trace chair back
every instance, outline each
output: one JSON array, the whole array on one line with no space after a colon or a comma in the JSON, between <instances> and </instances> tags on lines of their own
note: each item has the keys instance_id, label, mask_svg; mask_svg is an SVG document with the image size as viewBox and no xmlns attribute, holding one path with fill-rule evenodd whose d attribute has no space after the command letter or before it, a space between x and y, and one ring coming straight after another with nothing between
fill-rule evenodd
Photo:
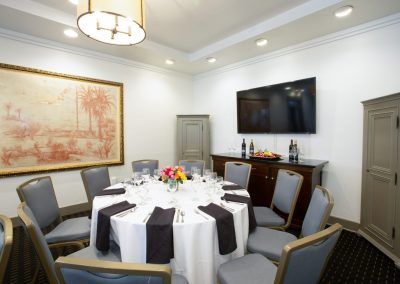
<instances>
[{"instance_id":1,"label":"chair back","mask_svg":"<svg viewBox=\"0 0 400 284\"><path fill-rule=\"evenodd\" d=\"M57 220L60 221L60 212L51 178L48 176L32 179L22 184L17 188L17 192L21 202L26 202L26 203L34 214L38 224L41 229L43 229L47 227Z\"/></svg>"},{"instance_id":2,"label":"chair back","mask_svg":"<svg viewBox=\"0 0 400 284\"><path fill-rule=\"evenodd\" d=\"M180 160L178 164L179 164L179 166L185 167L185 170L190 173L192 167L196 167L196 168L200 169L200 173L202 177L204 172L205 166L205 161L203 160Z\"/></svg>"},{"instance_id":3,"label":"chair back","mask_svg":"<svg viewBox=\"0 0 400 284\"><path fill-rule=\"evenodd\" d=\"M337 223L324 230L304 238L291 242L284 247L275 280L275 284L288 284L307 283L314 284L318 283L323 272L337 242L343 227Z\"/></svg>"},{"instance_id":4,"label":"chair back","mask_svg":"<svg viewBox=\"0 0 400 284\"><path fill-rule=\"evenodd\" d=\"M148 168L150 171L150 175L153 176L154 172L154 170L159 168L159 161L157 160L138 160L132 162L132 168L133 172L142 172L144 168Z\"/></svg>"},{"instance_id":5,"label":"chair back","mask_svg":"<svg viewBox=\"0 0 400 284\"><path fill-rule=\"evenodd\" d=\"M271 209L275 207L284 213L288 214L287 223L286 221L285 228L290 226L296 204L298 197L303 181L303 176L293 171L280 169L277 176L274 192L271 205Z\"/></svg>"},{"instance_id":6,"label":"chair back","mask_svg":"<svg viewBox=\"0 0 400 284\"><path fill-rule=\"evenodd\" d=\"M3 281L5 274L8 262L8 260L11 250L13 239L13 226L11 220L7 217L3 215L0 215L0 283L3 283Z\"/></svg>"},{"instance_id":7,"label":"chair back","mask_svg":"<svg viewBox=\"0 0 400 284\"><path fill-rule=\"evenodd\" d=\"M171 270L167 265L151 264L141 264L105 261L72 257L59 257L56 261L56 272L61 284L90 283L101 283L110 284L114 283L119 284L139 283L148 284L171 284Z\"/></svg>"},{"instance_id":8,"label":"chair back","mask_svg":"<svg viewBox=\"0 0 400 284\"><path fill-rule=\"evenodd\" d=\"M327 222L333 207L334 203L333 197L331 193L327 189L317 185L314 191L303 222L301 234L305 237L315 233L325 228Z\"/></svg>"},{"instance_id":9,"label":"chair back","mask_svg":"<svg viewBox=\"0 0 400 284\"><path fill-rule=\"evenodd\" d=\"M251 168L252 168L251 164L239 162L226 162L225 165L225 175L224 179L227 181L234 183L241 186L247 190L250 176Z\"/></svg>"},{"instance_id":10,"label":"chair back","mask_svg":"<svg viewBox=\"0 0 400 284\"><path fill-rule=\"evenodd\" d=\"M47 276L50 283L58 283L57 277L55 272L54 261L50 250L43 234L34 214L28 205L24 202L19 205L17 209L18 215L22 221L31 240L33 244L40 261L45 271Z\"/></svg>"},{"instance_id":11,"label":"chair back","mask_svg":"<svg viewBox=\"0 0 400 284\"><path fill-rule=\"evenodd\" d=\"M88 201L91 204L95 196L99 194L102 190L111 185L108 168L107 166L102 166L98 167L93 167L82 170L81 173L82 180L84 185Z\"/></svg>"}]
</instances>

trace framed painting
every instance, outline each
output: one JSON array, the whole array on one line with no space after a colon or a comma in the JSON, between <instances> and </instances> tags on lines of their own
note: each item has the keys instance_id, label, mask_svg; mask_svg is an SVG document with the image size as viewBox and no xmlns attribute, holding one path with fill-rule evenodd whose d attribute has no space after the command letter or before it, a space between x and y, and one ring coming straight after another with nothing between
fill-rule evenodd
<instances>
[{"instance_id":1,"label":"framed painting","mask_svg":"<svg viewBox=\"0 0 400 284\"><path fill-rule=\"evenodd\" d=\"M73 169L96 165L116 165L124 163L123 124L123 84L119 83L62 74L0 63L0 177L4 176L61 170Z\"/></svg>"}]
</instances>

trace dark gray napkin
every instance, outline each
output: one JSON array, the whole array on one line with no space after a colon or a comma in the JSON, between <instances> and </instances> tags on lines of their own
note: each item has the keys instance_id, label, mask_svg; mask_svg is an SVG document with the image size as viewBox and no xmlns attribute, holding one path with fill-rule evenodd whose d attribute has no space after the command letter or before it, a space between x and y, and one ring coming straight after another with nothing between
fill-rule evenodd
<instances>
[{"instance_id":1,"label":"dark gray napkin","mask_svg":"<svg viewBox=\"0 0 400 284\"><path fill-rule=\"evenodd\" d=\"M125 188L112 188L114 189L110 189L104 190L96 195L97 196L114 195L121 194L125 194L126 191Z\"/></svg>"},{"instance_id":2,"label":"dark gray napkin","mask_svg":"<svg viewBox=\"0 0 400 284\"><path fill-rule=\"evenodd\" d=\"M222 188L224 190L244 190L244 188L242 186L234 184L230 185L223 185Z\"/></svg>"},{"instance_id":3,"label":"dark gray napkin","mask_svg":"<svg viewBox=\"0 0 400 284\"><path fill-rule=\"evenodd\" d=\"M153 212L146 224L147 244L147 263L160 264L165 264L170 262L170 259L174 257L173 236L173 223L175 212L175 208L164 209L156 206Z\"/></svg>"},{"instance_id":4,"label":"dark gray napkin","mask_svg":"<svg viewBox=\"0 0 400 284\"><path fill-rule=\"evenodd\" d=\"M208 204L210 205L197 207L202 211L216 219L217 231L218 235L219 251L221 255L225 255L230 253L236 250L237 246L235 233L234 222L232 213L217 205L213 203Z\"/></svg>"},{"instance_id":5,"label":"dark gray napkin","mask_svg":"<svg viewBox=\"0 0 400 284\"><path fill-rule=\"evenodd\" d=\"M226 194L222 197L220 198L223 200L230 201L247 204L248 213L249 219L249 233L253 232L257 226L257 224L254 211L252 204L252 202L250 198L246 196L243 196L231 194Z\"/></svg>"},{"instance_id":6,"label":"dark gray napkin","mask_svg":"<svg viewBox=\"0 0 400 284\"><path fill-rule=\"evenodd\" d=\"M110 235L110 218L114 215L134 207L137 205L135 204L131 204L126 201L122 201L122 202L112 205L102 209L98 211L97 225L96 248L101 251L109 251Z\"/></svg>"}]
</instances>

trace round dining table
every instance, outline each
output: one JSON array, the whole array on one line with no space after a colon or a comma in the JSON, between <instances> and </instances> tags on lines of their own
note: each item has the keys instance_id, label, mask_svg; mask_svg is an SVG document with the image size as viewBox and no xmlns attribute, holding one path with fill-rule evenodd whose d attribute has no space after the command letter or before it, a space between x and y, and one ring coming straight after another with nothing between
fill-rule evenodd
<instances>
[{"instance_id":1,"label":"round dining table","mask_svg":"<svg viewBox=\"0 0 400 284\"><path fill-rule=\"evenodd\" d=\"M123 214L117 214L110 217L110 238L116 242L120 248L122 262L139 263L146 263L146 222L149 216L156 206L166 209L173 207L180 212L179 216L174 217L173 228L173 246L174 258L171 259L170 264L173 273L184 275L191 284L213 284L217 282L216 276L218 268L221 264L244 255L246 251L246 246L249 230L249 225L247 205L238 203L226 203L221 200L221 192L211 189L212 185L205 183L194 183L187 181L179 185L179 189L175 192L169 192L165 183L152 181L144 185L136 186L119 183L106 189L119 188L123 185L126 190L125 194L99 196L94 198L93 203L91 227L90 245L96 245L97 220L98 210L122 201L126 201L136 205L136 209ZM207 205L211 202L226 208L233 216L237 248L231 253L224 255L220 255L216 222L214 218L195 208ZM231 193L248 196L247 191L236 191Z\"/></svg>"}]
</instances>

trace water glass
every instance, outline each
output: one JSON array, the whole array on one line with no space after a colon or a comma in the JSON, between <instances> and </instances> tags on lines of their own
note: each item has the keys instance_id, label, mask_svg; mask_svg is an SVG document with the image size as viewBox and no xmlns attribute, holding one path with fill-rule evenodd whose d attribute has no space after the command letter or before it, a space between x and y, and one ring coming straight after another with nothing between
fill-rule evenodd
<instances>
[{"instance_id":1,"label":"water glass","mask_svg":"<svg viewBox=\"0 0 400 284\"><path fill-rule=\"evenodd\" d=\"M142 174L141 174L145 182L148 182L150 179L150 169L148 168L143 168L142 170Z\"/></svg>"},{"instance_id":2,"label":"water glass","mask_svg":"<svg viewBox=\"0 0 400 284\"><path fill-rule=\"evenodd\" d=\"M161 170L159 169L154 169L153 177L155 182L159 181L159 180L161 176Z\"/></svg>"}]
</instances>

